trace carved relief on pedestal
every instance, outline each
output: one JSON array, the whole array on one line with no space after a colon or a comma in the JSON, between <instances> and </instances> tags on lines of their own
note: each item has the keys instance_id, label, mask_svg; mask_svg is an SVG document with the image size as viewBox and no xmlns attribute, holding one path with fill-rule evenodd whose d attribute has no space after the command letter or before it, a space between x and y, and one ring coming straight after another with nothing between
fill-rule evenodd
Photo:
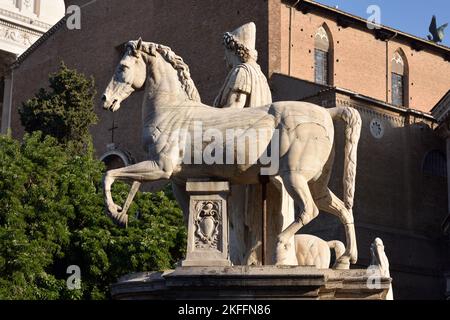
<instances>
[{"instance_id":1,"label":"carved relief on pedestal","mask_svg":"<svg viewBox=\"0 0 450 320\"><path fill-rule=\"evenodd\" d=\"M227 207L228 195L230 187L228 182L219 182L207 181L201 182L189 181L185 187L189 197L188 238L188 244L187 248L186 259L182 262L182 266L227 266L231 265L229 257L228 230L228 218Z\"/></svg>"},{"instance_id":2,"label":"carved relief on pedestal","mask_svg":"<svg viewBox=\"0 0 450 320\"><path fill-rule=\"evenodd\" d=\"M213 201L204 200L200 201L195 201L195 207L196 215L194 219L195 229L195 247L199 249L215 249L219 250L218 246L221 224L221 201Z\"/></svg>"}]
</instances>

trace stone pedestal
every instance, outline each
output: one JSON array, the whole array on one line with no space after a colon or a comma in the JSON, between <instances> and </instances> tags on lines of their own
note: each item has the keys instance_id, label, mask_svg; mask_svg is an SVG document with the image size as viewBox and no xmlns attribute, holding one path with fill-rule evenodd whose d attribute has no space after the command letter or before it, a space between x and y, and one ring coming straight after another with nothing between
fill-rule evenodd
<instances>
[{"instance_id":1,"label":"stone pedestal","mask_svg":"<svg viewBox=\"0 0 450 320\"><path fill-rule=\"evenodd\" d=\"M228 236L228 226L227 197L230 189L229 182L195 181L187 181L186 188L190 198L189 207L188 232L188 241L186 259L182 262L182 266L186 267L193 266L230 266Z\"/></svg>"},{"instance_id":2,"label":"stone pedestal","mask_svg":"<svg viewBox=\"0 0 450 320\"><path fill-rule=\"evenodd\" d=\"M309 267L245 266L235 266L231 267L181 267L173 271L135 274L124 277L112 286L112 298L118 300L216 300L220 299L233 300L300 300L304 299L313 300L339 300L343 299L366 300L385 300L391 284L391 278L380 278L376 287L366 270L321 270Z\"/></svg>"}]
</instances>

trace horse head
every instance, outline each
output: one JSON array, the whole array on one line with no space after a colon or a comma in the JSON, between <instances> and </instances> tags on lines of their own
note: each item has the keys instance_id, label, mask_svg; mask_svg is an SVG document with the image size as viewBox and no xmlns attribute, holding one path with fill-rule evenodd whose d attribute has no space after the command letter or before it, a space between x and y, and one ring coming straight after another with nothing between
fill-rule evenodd
<instances>
[{"instance_id":1,"label":"horse head","mask_svg":"<svg viewBox=\"0 0 450 320\"><path fill-rule=\"evenodd\" d=\"M200 101L199 94L190 76L189 67L184 63L183 59L175 54L169 47L149 42L144 42L140 40L127 42L125 53L117 67L114 75L104 93L102 98L103 104L103 108L115 112L120 108L121 102L128 98L132 93L143 88L146 83L150 84L149 91L150 95L156 96L160 93L169 94L173 97L172 101L187 100Z\"/></svg>"},{"instance_id":2,"label":"horse head","mask_svg":"<svg viewBox=\"0 0 450 320\"><path fill-rule=\"evenodd\" d=\"M103 104L103 108L115 112L120 108L121 102L128 98L131 94L137 90L140 90L145 84L147 76L147 70L145 58L145 54L142 49L143 45L142 39L138 39L140 40L128 42L125 46L125 53L122 58L115 71L114 75L104 93L102 98Z\"/></svg>"}]
</instances>

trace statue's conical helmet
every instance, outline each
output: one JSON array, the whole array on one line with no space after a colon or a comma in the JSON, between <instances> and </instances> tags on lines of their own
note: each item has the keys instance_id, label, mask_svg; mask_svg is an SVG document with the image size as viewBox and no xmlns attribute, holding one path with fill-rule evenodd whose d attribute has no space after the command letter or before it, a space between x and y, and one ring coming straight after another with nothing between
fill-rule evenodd
<instances>
[{"instance_id":1,"label":"statue's conical helmet","mask_svg":"<svg viewBox=\"0 0 450 320\"><path fill-rule=\"evenodd\" d=\"M242 26L231 32L230 32L238 42L239 42L243 45L249 50L255 50L256 42L256 26L254 22L250 22Z\"/></svg>"},{"instance_id":2,"label":"statue's conical helmet","mask_svg":"<svg viewBox=\"0 0 450 320\"><path fill-rule=\"evenodd\" d=\"M240 57L241 61L246 62L251 58L257 61L258 54L256 50L256 27L255 23L251 22L242 26L231 32L224 33L224 44L227 49L230 50Z\"/></svg>"}]
</instances>

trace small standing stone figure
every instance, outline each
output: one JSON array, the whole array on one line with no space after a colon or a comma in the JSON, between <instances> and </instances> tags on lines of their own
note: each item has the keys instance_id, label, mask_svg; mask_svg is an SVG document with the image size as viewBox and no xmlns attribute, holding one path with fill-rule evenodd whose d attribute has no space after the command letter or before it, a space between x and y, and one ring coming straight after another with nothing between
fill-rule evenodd
<instances>
[{"instance_id":1,"label":"small standing stone figure","mask_svg":"<svg viewBox=\"0 0 450 320\"><path fill-rule=\"evenodd\" d=\"M371 267L378 268L380 276L390 278L390 268L389 261L385 252L384 242L379 238L376 238L371 245L370 249L371 253ZM386 300L394 300L392 284L391 285L386 297Z\"/></svg>"},{"instance_id":2,"label":"small standing stone figure","mask_svg":"<svg viewBox=\"0 0 450 320\"><path fill-rule=\"evenodd\" d=\"M265 106L272 103L272 95L266 78L257 62L258 54L256 47L256 23L250 22L231 32L226 32L223 37L223 44L225 48L225 60L230 71L214 103L215 108L235 108L239 109ZM237 185L232 187L229 204L230 230L230 251L232 263L239 265L262 265L262 260L262 209L261 204L262 200L261 185ZM284 188L280 178L274 178L269 186L268 207L269 224L272 217L279 219L268 228L277 230L270 234L280 234L283 226L287 226L294 220L294 204L292 199ZM268 257L273 258L276 243L275 239L271 239L272 244L266 244ZM294 243L292 239L292 264L296 264ZM282 213L289 212L292 217L283 219ZM275 197L276 201L271 201L271 197Z\"/></svg>"}]
</instances>

